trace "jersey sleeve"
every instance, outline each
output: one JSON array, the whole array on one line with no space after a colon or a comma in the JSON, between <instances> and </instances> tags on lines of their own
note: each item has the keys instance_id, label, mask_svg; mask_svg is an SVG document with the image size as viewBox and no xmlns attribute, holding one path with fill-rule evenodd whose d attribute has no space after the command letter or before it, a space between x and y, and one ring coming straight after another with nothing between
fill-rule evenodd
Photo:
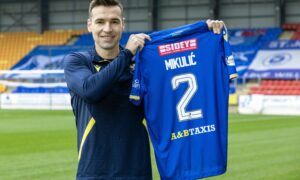
<instances>
[{"instance_id":1,"label":"jersey sleeve","mask_svg":"<svg viewBox=\"0 0 300 180\"><path fill-rule=\"evenodd\" d=\"M140 105L141 102L143 97L143 91L144 87L143 80L141 75L141 71L140 54L139 51L136 55L135 62L134 79L133 77L131 91L129 98L132 103L136 105Z\"/></svg>"},{"instance_id":2,"label":"jersey sleeve","mask_svg":"<svg viewBox=\"0 0 300 180\"><path fill-rule=\"evenodd\" d=\"M224 46L225 60L229 74L229 78L232 79L236 78L238 77L235 64L234 58L232 54L232 52L228 39L228 33L226 27L223 30L223 40Z\"/></svg>"}]
</instances>

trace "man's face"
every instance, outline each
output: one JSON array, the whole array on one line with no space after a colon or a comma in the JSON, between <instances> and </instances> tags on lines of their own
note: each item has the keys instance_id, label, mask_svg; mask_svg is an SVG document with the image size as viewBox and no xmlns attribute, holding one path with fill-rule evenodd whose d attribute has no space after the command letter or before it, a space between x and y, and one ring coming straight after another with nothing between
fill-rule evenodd
<instances>
[{"instance_id":1,"label":"man's face","mask_svg":"<svg viewBox=\"0 0 300 180\"><path fill-rule=\"evenodd\" d=\"M98 6L94 8L93 7L90 18L88 20L88 31L92 33L93 37L94 38L97 47L104 50L110 50L117 49L119 45L119 41L121 37L122 32L124 29L124 24L122 14L120 7L116 6Z\"/></svg>"}]
</instances>

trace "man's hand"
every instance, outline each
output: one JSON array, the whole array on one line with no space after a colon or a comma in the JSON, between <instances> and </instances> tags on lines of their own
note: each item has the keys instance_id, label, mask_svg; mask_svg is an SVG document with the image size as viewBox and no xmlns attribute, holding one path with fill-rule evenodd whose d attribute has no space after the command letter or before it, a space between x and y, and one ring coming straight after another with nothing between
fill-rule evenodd
<instances>
[{"instance_id":1,"label":"man's hand","mask_svg":"<svg viewBox=\"0 0 300 180\"><path fill-rule=\"evenodd\" d=\"M135 55L138 48L141 50L143 49L145 43L145 39L146 39L150 41L151 39L149 35L142 33L138 34L134 34L130 35L129 39L128 40L125 48L129 50L130 50L130 52L134 55Z\"/></svg>"},{"instance_id":2,"label":"man's hand","mask_svg":"<svg viewBox=\"0 0 300 180\"><path fill-rule=\"evenodd\" d=\"M211 31L212 29L215 34L220 34L222 29L224 25L224 22L222 21L216 20L212 20L208 19L206 22L208 26L208 27Z\"/></svg>"}]
</instances>

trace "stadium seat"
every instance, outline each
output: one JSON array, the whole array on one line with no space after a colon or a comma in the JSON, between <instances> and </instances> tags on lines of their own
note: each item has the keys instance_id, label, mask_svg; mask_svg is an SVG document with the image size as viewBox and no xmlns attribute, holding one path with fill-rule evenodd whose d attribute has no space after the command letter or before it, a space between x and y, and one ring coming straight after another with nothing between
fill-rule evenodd
<instances>
[{"instance_id":1,"label":"stadium seat","mask_svg":"<svg viewBox=\"0 0 300 180\"><path fill-rule=\"evenodd\" d=\"M282 28L285 30L295 30L293 31L297 30L298 27L299 29L300 25L299 23L286 23L282 25Z\"/></svg>"},{"instance_id":2,"label":"stadium seat","mask_svg":"<svg viewBox=\"0 0 300 180\"><path fill-rule=\"evenodd\" d=\"M5 70L9 69L34 48L39 45L63 45L67 43L69 39L73 36L77 36L86 32L86 30L50 30L43 33L44 34L39 34L35 32L0 32L0 47L1 45L0 54L0 69Z\"/></svg>"},{"instance_id":3,"label":"stadium seat","mask_svg":"<svg viewBox=\"0 0 300 180\"><path fill-rule=\"evenodd\" d=\"M300 40L300 32L295 32L292 37L291 39L294 40Z\"/></svg>"},{"instance_id":4,"label":"stadium seat","mask_svg":"<svg viewBox=\"0 0 300 180\"><path fill-rule=\"evenodd\" d=\"M6 86L1 84L0 85L0 93L4 93L6 90Z\"/></svg>"},{"instance_id":5,"label":"stadium seat","mask_svg":"<svg viewBox=\"0 0 300 180\"><path fill-rule=\"evenodd\" d=\"M300 95L300 81L298 80L262 80L260 86L253 86L249 88L249 94L257 94L276 95Z\"/></svg>"}]
</instances>

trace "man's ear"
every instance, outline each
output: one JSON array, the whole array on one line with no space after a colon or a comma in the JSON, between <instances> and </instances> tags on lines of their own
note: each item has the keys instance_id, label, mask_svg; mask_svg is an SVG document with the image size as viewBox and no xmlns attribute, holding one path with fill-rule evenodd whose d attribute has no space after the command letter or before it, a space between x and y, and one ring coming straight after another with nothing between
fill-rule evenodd
<instances>
[{"instance_id":1,"label":"man's ear","mask_svg":"<svg viewBox=\"0 0 300 180\"><path fill-rule=\"evenodd\" d=\"M88 18L87 21L87 28L89 32L92 32L91 28L92 22L90 18Z\"/></svg>"}]
</instances>

